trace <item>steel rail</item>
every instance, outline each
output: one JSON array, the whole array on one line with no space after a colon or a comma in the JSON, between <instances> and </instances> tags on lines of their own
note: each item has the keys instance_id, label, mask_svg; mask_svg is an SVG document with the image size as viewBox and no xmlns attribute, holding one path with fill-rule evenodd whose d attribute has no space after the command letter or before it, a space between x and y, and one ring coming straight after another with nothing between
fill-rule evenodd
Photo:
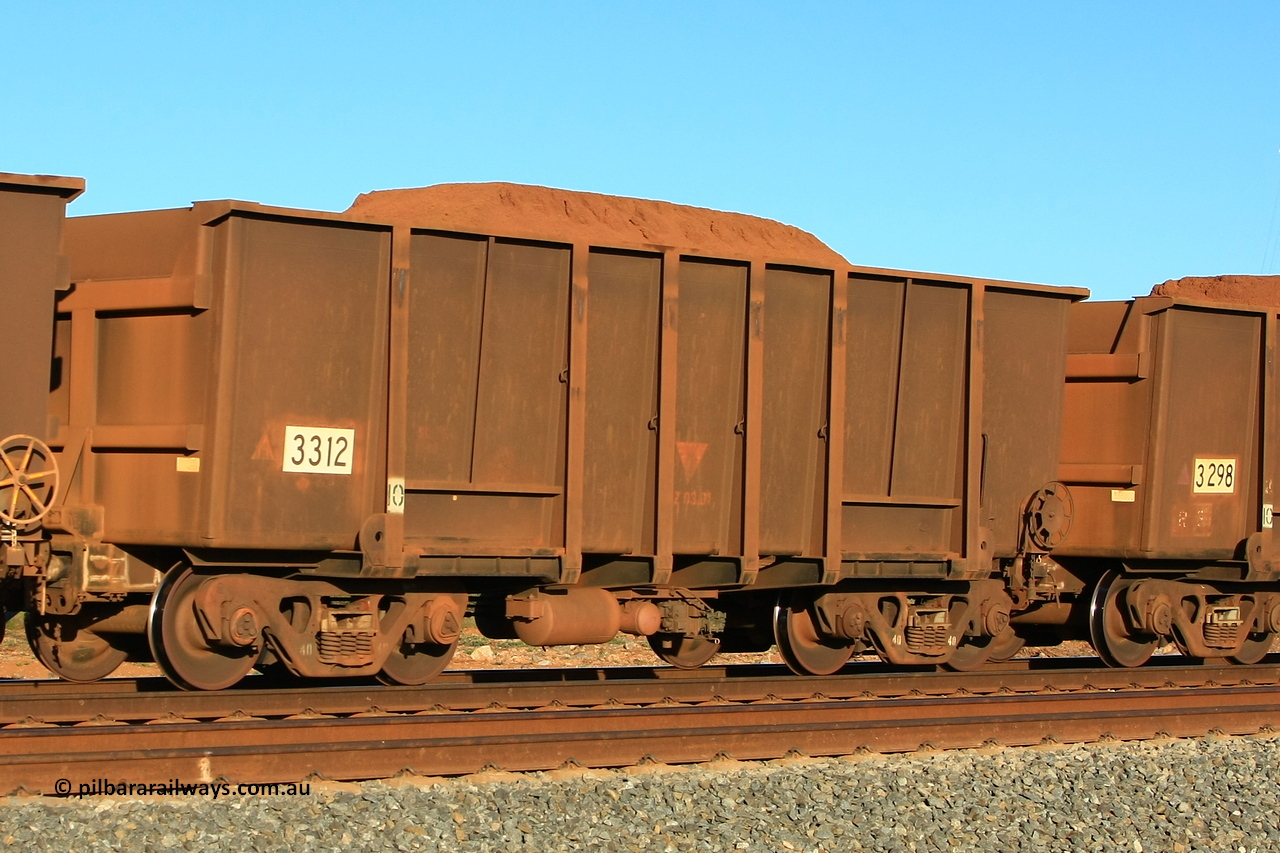
<instances>
[{"instance_id":1,"label":"steel rail","mask_svg":"<svg viewBox=\"0 0 1280 853\"><path fill-rule=\"evenodd\" d=\"M55 793L58 780L69 780L74 788L95 778L137 782L181 781L288 782L316 776L345 780L383 778L405 771L425 775L458 775L490 768L521 771L552 769L569 763L589 767L617 767L652 761L664 763L704 762L722 755L738 759L768 759L798 753L812 756L974 747L989 743L1014 746L1059 742L1198 736L1217 731L1233 734L1257 733L1280 723L1280 684L1229 687L1085 689L1078 692L971 694L926 697L766 699L583 708L558 707L395 713L374 709L343 717L309 714L273 719L237 714L213 723L172 717L141 725L102 721L74 726L41 725L0 729L0 792Z\"/></svg>"},{"instance_id":2,"label":"steel rail","mask_svg":"<svg viewBox=\"0 0 1280 853\"><path fill-rule=\"evenodd\" d=\"M891 673L873 665L826 677L799 677L780 666L707 667L693 671L664 668L619 668L524 671L486 670L456 672L422 687L394 687L365 683L335 684L324 688L272 686L267 680L249 679L242 689L206 693L177 691L162 679L117 680L81 685L58 681L0 683L0 727L96 722L144 722L168 719L214 720L239 715L277 718L305 713L345 716L371 712L412 713L431 710L534 709L548 706L587 707L610 704L639 705L733 701L880 698L915 695L944 696L962 692L977 694L1215 686L1280 684L1280 661L1250 666L1162 666L1133 669L1050 666L1020 666L967 673L924 671Z\"/></svg>"}]
</instances>

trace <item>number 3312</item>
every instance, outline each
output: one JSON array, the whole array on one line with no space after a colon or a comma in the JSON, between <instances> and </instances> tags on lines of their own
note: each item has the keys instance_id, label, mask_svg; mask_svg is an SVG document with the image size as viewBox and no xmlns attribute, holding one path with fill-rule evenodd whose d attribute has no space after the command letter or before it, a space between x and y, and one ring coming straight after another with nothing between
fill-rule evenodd
<instances>
[{"instance_id":1,"label":"number 3312","mask_svg":"<svg viewBox=\"0 0 1280 853\"><path fill-rule=\"evenodd\" d=\"M350 474L355 440L355 431L350 429L287 426L285 437L286 450L282 471L303 473Z\"/></svg>"}]
</instances>

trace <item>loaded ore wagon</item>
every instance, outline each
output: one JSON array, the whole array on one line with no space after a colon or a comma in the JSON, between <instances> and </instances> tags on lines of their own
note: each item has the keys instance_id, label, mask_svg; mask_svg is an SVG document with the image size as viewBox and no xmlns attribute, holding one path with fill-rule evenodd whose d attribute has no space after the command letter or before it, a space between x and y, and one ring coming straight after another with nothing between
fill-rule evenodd
<instances>
[{"instance_id":1,"label":"loaded ore wagon","mask_svg":"<svg viewBox=\"0 0 1280 853\"><path fill-rule=\"evenodd\" d=\"M0 607L10 612L23 609L23 575L39 575L47 561L47 547L37 528L59 495L58 467L49 447L41 440L47 431L53 308L56 294L70 286L66 258L61 255L61 236L66 205L85 189L82 179L0 173L0 303L6 331L3 344L8 381L0 405L0 552L5 556L0 574ZM0 637L4 630L4 620L0 618Z\"/></svg>"},{"instance_id":2,"label":"loaded ore wagon","mask_svg":"<svg viewBox=\"0 0 1280 853\"><path fill-rule=\"evenodd\" d=\"M0 295L3 299L4 320L10 332L4 339L5 362L8 366L9 379L0 411L0 438L16 435L44 436L47 421L49 356L52 331L51 320L55 294L69 285L66 259L60 253L65 206L85 189L82 179L0 173ZM27 489L7 489L8 502L0 508L1 518L11 526L16 520L34 517L44 510L37 488L35 498ZM4 470L5 479L13 472Z\"/></svg>"},{"instance_id":3,"label":"loaded ore wagon","mask_svg":"<svg viewBox=\"0 0 1280 853\"><path fill-rule=\"evenodd\" d=\"M1070 538L1055 551L1055 559L1092 591L1078 600L1087 609L1088 638L1111 665L1140 666L1159 646L1172 641L1191 659L1227 658L1238 663L1256 663L1267 653L1280 626L1280 592L1273 535L1273 512L1280 469L1280 426L1275 375L1276 309L1156 295L1126 301L1082 303L1071 307L1061 478L1074 496L1075 521Z\"/></svg>"},{"instance_id":4,"label":"loaded ore wagon","mask_svg":"<svg viewBox=\"0 0 1280 853\"><path fill-rule=\"evenodd\" d=\"M100 679L127 657L156 660L169 678L186 688L226 688L256 667L311 678L376 674L388 682L422 683L446 666L468 613L486 634L540 645L605 643L620 632L647 637L658 657L679 666L699 666L721 649L766 648L775 642L796 671L832 673L854 654L872 649L891 663L974 667L1017 650L1012 620L1061 592L1050 553L1066 539L1073 512L1059 475L1069 307L1086 291L853 266L810 235L767 220L660 203L510 185L448 186L367 194L343 215L227 202L68 220L69 288L47 281L52 383L35 367L30 380L49 393L44 420L24 427L56 461L60 486L44 514L8 522L22 554L11 558L7 594L29 610L28 634L43 663L70 680Z\"/></svg>"}]
</instances>

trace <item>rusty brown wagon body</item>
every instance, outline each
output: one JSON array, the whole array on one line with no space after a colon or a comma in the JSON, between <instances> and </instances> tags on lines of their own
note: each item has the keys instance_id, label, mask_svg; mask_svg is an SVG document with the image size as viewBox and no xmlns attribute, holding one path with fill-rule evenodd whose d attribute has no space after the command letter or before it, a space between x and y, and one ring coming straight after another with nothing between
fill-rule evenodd
<instances>
[{"instance_id":1,"label":"rusty brown wagon body","mask_svg":"<svg viewBox=\"0 0 1280 853\"><path fill-rule=\"evenodd\" d=\"M766 557L809 560L815 580L849 562L929 562L933 573L984 571L983 542L999 557L1017 553L1019 505L1054 474L1059 402L1054 391L1070 291L882 270L813 268L800 259L724 258L653 247L567 245L535 240L350 222L339 217L239 203L201 203L190 209L80 218L68 227L76 287L59 301L58 354L71 368L51 410L62 447L86 429L89 484L79 483L78 503L104 506L102 537L115 543L217 549L364 550L362 574L531 574L571 582L588 553L643 558L643 572L624 572L627 582L663 580L680 558L705 557L696 586L738 583ZM300 446L292 426L354 433L316 465L314 435ZM511 566L454 565L461 556L519 558ZM81 337L98 358L75 363L68 352Z\"/></svg>"},{"instance_id":2,"label":"rusty brown wagon body","mask_svg":"<svg viewBox=\"0 0 1280 853\"><path fill-rule=\"evenodd\" d=\"M1083 303L1072 307L1061 477L1074 495L1076 515L1071 535L1054 553L1066 565L1110 570L1095 590L1091 613L1093 640L1111 661L1131 664L1145 660L1160 637L1175 639L1191 656L1249 658L1264 654L1280 624L1280 598L1277 594L1272 519L1280 441L1277 431L1275 378L1276 312L1263 308L1151 296L1120 302Z\"/></svg>"},{"instance_id":3,"label":"rusty brown wagon body","mask_svg":"<svg viewBox=\"0 0 1280 853\"><path fill-rule=\"evenodd\" d=\"M73 287L59 299L55 357L70 365L50 404L55 444L79 461L59 523L67 532L117 545L164 546L232 551L350 551L356 548L360 525L384 497L384 466L389 230L355 225L333 216L264 214L256 204L200 203L192 208L72 219L66 231ZM300 436L306 446L299 465L291 466ZM289 433L292 428L330 432Z\"/></svg>"},{"instance_id":4,"label":"rusty brown wagon body","mask_svg":"<svg viewBox=\"0 0 1280 853\"><path fill-rule=\"evenodd\" d=\"M823 246L801 257L777 256L750 242L598 242L538 217L486 233L421 216L336 215L234 202L200 202L192 208L79 218L67 226L73 286L58 299L54 357L62 376L49 401L49 437L69 475L66 495L47 520L53 554L46 613L67 616L147 590L157 576L180 576L205 625L202 642L243 662L264 649L304 676L374 671L387 652L433 638L446 646L467 594L478 595L481 622L538 642L601 642L621 629L664 638L654 649L685 666L719 647L710 622L715 598L759 639L761 616L734 614L768 590L815 590L783 602L782 615L807 620L791 639L805 669L805 632L838 620L835 658L856 648L860 636L842 636L866 618L874 644L899 663L946 658L966 634L1000 632L1009 614L1004 578L1018 562L1048 551L1064 531L1032 529L1027 507L1056 475L1067 308L1083 291L850 266ZM132 631L145 619L137 604L100 616L111 631ZM284 616L254 608L253 597L307 602ZM278 639L293 630L302 646L319 637L320 663ZM146 621L152 649L165 662L155 602ZM205 650L188 649L187 684Z\"/></svg>"},{"instance_id":5,"label":"rusty brown wagon body","mask_svg":"<svg viewBox=\"0 0 1280 853\"><path fill-rule=\"evenodd\" d=\"M23 607L21 592L25 567L38 563L45 557L37 535L32 533L59 497L59 478L52 452L46 442L53 309L56 292L69 286L66 259L60 252L65 206L84 190L83 179L0 173L0 313L4 326L3 348L6 368L5 392L0 402L0 555L0 610L17 610Z\"/></svg>"},{"instance_id":6,"label":"rusty brown wagon body","mask_svg":"<svg viewBox=\"0 0 1280 853\"><path fill-rule=\"evenodd\" d=\"M1024 643L1087 637L1110 665L1137 666L1168 640L1193 657L1257 661L1280 630L1280 602L1271 532L1277 446L1274 310L1154 297L1119 303L1080 303L1084 290L854 266L808 234L762 219L653 202L512 185L457 185L367 194L342 215L221 200L178 209L70 219L59 249L62 210L82 181L0 175L0 269L7 319L30 334L6 340L16 369L0 418L5 464L0 480L5 606L26 609L28 639L44 664L69 680L100 679L128 656L156 660L176 684L209 690L234 684L253 667L307 677L374 675L395 683L423 683L447 665L467 613L486 634L544 645L606 642L621 631L646 638L662 660L693 668L722 650L778 648L793 670L833 673L855 654L872 650L891 663L974 668L1010 656Z\"/></svg>"},{"instance_id":7,"label":"rusty brown wagon body","mask_svg":"<svg viewBox=\"0 0 1280 853\"><path fill-rule=\"evenodd\" d=\"M54 379L39 433L56 452L63 485L23 556L33 646L67 678L98 678L127 655L153 656L184 686L223 687L259 663L307 676L376 673L400 682L426 679L446 663L469 605L486 631L542 644L606 641L620 630L649 637L660 657L692 667L724 647L779 643L794 668L825 672L870 646L895 663L980 664L1016 609L1024 609L1068 525L1057 475L1068 308L1084 291L853 266L809 236L761 220L655 203L540 190L512 218L467 214L467 206L389 210L383 198L364 198L345 215L232 202L200 202L189 208L78 218L66 226L71 286L58 294L52 326ZM622 214L633 230L596 227Z\"/></svg>"},{"instance_id":8,"label":"rusty brown wagon body","mask_svg":"<svg viewBox=\"0 0 1280 853\"><path fill-rule=\"evenodd\" d=\"M66 205L85 189L82 179L0 173L0 285L3 289L3 307L6 330L3 349L9 378L0 415L0 438L16 434L43 437L46 431L47 385L52 328L50 324L55 292L66 287L68 272L61 250L61 232Z\"/></svg>"}]
</instances>

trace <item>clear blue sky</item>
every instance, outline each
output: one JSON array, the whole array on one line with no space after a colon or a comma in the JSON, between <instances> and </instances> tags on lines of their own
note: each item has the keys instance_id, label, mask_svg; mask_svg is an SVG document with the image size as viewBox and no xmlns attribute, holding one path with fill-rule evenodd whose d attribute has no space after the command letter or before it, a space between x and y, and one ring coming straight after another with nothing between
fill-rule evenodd
<instances>
[{"instance_id":1,"label":"clear blue sky","mask_svg":"<svg viewBox=\"0 0 1280 853\"><path fill-rule=\"evenodd\" d=\"M660 199L771 217L810 230L857 263L1089 287L1104 299L1144 292L1154 283L1187 274L1280 272L1280 2L661 2L41 3L0 0L0 171L70 174L88 178L88 192L70 208L73 214L178 206L200 199L231 197L306 208L344 209L359 191L445 182L505 180Z\"/></svg>"}]
</instances>

